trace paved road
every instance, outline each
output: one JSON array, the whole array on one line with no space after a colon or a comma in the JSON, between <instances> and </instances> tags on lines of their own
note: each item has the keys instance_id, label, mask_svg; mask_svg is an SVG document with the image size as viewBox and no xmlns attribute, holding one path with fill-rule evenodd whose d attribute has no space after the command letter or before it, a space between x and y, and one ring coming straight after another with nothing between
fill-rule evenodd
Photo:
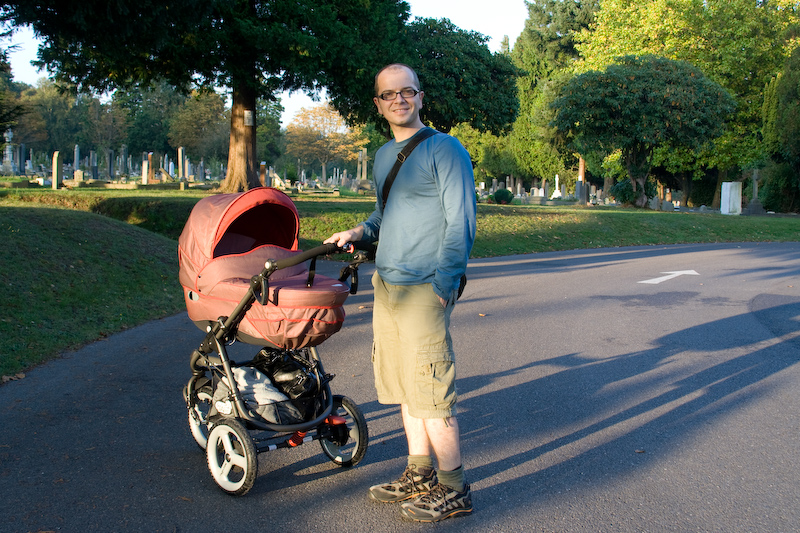
<instances>
[{"instance_id":1,"label":"paved road","mask_svg":"<svg viewBox=\"0 0 800 533\"><path fill-rule=\"evenodd\" d=\"M252 491L241 499L222 494L208 474L204 457L189 434L180 391L188 376L188 356L202 335L183 315L157 321L96 343L35 370L22 380L0 387L0 531L166 531L171 532L262 531L666 531L800 531L800 419L800 243L781 244L699 245L611 249L531 255L472 261L467 290L454 315L464 453L476 505L473 515L429 526L402 522L395 507L368 502L365 491L372 483L395 476L403 467L404 442L397 409L376 404L369 361L371 300L369 287L349 300L346 327L320 347L328 370L337 373L333 388L362 404L373 440L365 460L356 468L343 471L324 458L317 444L259 455L259 475Z\"/></svg>"}]
</instances>

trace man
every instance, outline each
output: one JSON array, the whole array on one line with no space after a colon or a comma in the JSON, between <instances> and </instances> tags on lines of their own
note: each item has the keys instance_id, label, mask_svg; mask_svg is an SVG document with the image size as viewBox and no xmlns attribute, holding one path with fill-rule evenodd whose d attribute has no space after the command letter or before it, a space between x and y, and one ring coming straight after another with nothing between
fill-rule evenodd
<instances>
[{"instance_id":1,"label":"man","mask_svg":"<svg viewBox=\"0 0 800 533\"><path fill-rule=\"evenodd\" d=\"M362 240L379 240L373 284L375 288L373 363L379 403L400 405L409 452L407 469L396 481L370 487L370 498L380 502L401 502L401 515L412 520L429 522L472 511L471 491L466 481L461 459L459 430L455 410L456 399L454 357L449 330L450 315L457 299L457 291L474 241L476 208L472 166L468 153L454 137L438 133L422 141L402 164L387 198L382 198L383 185L400 152L413 136L425 128L419 116L424 96L416 73L408 65L390 64L376 75L374 104L387 121L395 138L377 151L373 171L378 196L375 210L366 221L349 230L334 234L324 242L341 245ZM439 470L434 470L433 455Z\"/></svg>"}]
</instances>

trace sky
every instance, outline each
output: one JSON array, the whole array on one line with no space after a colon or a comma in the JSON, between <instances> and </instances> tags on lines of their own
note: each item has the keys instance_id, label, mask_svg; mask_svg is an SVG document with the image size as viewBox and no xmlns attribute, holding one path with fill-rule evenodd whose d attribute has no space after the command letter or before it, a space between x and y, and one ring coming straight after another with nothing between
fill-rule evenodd
<instances>
[{"instance_id":1,"label":"sky","mask_svg":"<svg viewBox=\"0 0 800 533\"><path fill-rule=\"evenodd\" d=\"M526 0L405 0L409 3L412 16L420 18L447 18L459 28L478 32L490 38L488 45L492 52L499 51L504 36L508 36L512 47L523 29L528 15ZM39 78L46 77L48 73L38 71L29 62L35 60L38 44L31 30L25 28L12 38L11 43L18 45L18 50L9 53L14 80L35 86ZM288 125L299 110L304 107L311 107L319 104L302 93L285 94L280 98L285 109L282 118L282 126Z\"/></svg>"}]
</instances>

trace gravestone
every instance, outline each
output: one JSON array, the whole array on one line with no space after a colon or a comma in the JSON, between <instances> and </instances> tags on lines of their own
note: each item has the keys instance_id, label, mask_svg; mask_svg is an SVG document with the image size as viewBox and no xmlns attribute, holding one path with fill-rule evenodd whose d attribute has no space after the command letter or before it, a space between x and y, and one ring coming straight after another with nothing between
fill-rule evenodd
<instances>
[{"instance_id":1,"label":"gravestone","mask_svg":"<svg viewBox=\"0 0 800 533\"><path fill-rule=\"evenodd\" d=\"M127 145L123 144L120 151L121 168L120 170L121 174L126 175L131 175L131 169L128 152Z\"/></svg>"},{"instance_id":2,"label":"gravestone","mask_svg":"<svg viewBox=\"0 0 800 533\"><path fill-rule=\"evenodd\" d=\"M52 189L59 189L61 185L62 181L62 170L61 165L62 165L59 151L55 151L53 154L52 163Z\"/></svg>"},{"instance_id":3,"label":"gravestone","mask_svg":"<svg viewBox=\"0 0 800 533\"><path fill-rule=\"evenodd\" d=\"M559 184L559 176L555 174L555 183L554 190L551 196L550 195L550 199L554 199L562 197L563 195L561 191L561 188Z\"/></svg>"},{"instance_id":4,"label":"gravestone","mask_svg":"<svg viewBox=\"0 0 800 533\"><path fill-rule=\"evenodd\" d=\"M155 166L153 160L153 152L149 152L147 157L148 177L148 183L155 183L156 179L155 178Z\"/></svg>"},{"instance_id":5,"label":"gravestone","mask_svg":"<svg viewBox=\"0 0 800 533\"><path fill-rule=\"evenodd\" d=\"M106 149L106 159L108 178L109 180L113 180L115 177L114 166L115 168L115 153L113 149Z\"/></svg>"},{"instance_id":6,"label":"gravestone","mask_svg":"<svg viewBox=\"0 0 800 533\"><path fill-rule=\"evenodd\" d=\"M732 215L741 215L742 186L741 182L724 182L722 185L720 209L721 214Z\"/></svg>"},{"instance_id":7,"label":"gravestone","mask_svg":"<svg viewBox=\"0 0 800 533\"><path fill-rule=\"evenodd\" d=\"M141 180L142 178L142 185L149 185L149 176L148 161L146 152L143 154Z\"/></svg>"},{"instance_id":8,"label":"gravestone","mask_svg":"<svg viewBox=\"0 0 800 533\"><path fill-rule=\"evenodd\" d=\"M74 147L74 156L73 163L75 170L78 170L80 165L80 159L81 157L80 148L78 144L77 143Z\"/></svg>"},{"instance_id":9,"label":"gravestone","mask_svg":"<svg viewBox=\"0 0 800 533\"><path fill-rule=\"evenodd\" d=\"M95 180L99 180L99 171L98 166L97 155L96 151L92 150L91 149L89 157L89 163L91 174L91 179Z\"/></svg>"},{"instance_id":10,"label":"gravestone","mask_svg":"<svg viewBox=\"0 0 800 533\"><path fill-rule=\"evenodd\" d=\"M184 180L186 177L184 163L185 151L183 147L179 147L177 155L177 178L180 180Z\"/></svg>"},{"instance_id":11,"label":"gravestone","mask_svg":"<svg viewBox=\"0 0 800 533\"><path fill-rule=\"evenodd\" d=\"M752 198L750 201L744 214L753 215L761 215L766 214L766 211L758 199L758 190L759 170L755 169L753 172L752 182L753 180L752 193Z\"/></svg>"},{"instance_id":12,"label":"gravestone","mask_svg":"<svg viewBox=\"0 0 800 533\"><path fill-rule=\"evenodd\" d=\"M13 137L13 133L9 128L5 133L5 149L3 157L3 174L10 175L14 173L13 148L11 142Z\"/></svg>"}]
</instances>

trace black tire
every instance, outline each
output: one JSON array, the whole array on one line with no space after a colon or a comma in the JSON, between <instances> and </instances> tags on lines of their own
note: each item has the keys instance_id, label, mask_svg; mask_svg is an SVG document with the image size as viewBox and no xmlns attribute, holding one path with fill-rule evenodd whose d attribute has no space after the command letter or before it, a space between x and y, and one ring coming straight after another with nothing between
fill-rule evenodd
<instances>
[{"instance_id":1,"label":"black tire","mask_svg":"<svg viewBox=\"0 0 800 533\"><path fill-rule=\"evenodd\" d=\"M188 421L191 433L199 447L204 450L206 449L208 438L209 431L210 433L208 415L212 405L213 393L211 386L205 385L195 391L194 406L188 410Z\"/></svg>"},{"instance_id":2,"label":"black tire","mask_svg":"<svg viewBox=\"0 0 800 533\"><path fill-rule=\"evenodd\" d=\"M246 494L253 486L257 472L257 453L251 437L244 426L237 420L229 418L223 418L216 421L209 434L206 451L209 470L214 480L221 489L227 493L238 496Z\"/></svg>"},{"instance_id":3,"label":"black tire","mask_svg":"<svg viewBox=\"0 0 800 533\"><path fill-rule=\"evenodd\" d=\"M351 467L357 465L364 457L368 448L369 438L366 420L360 409L352 400L345 396L334 395L331 415L342 416L346 420L347 434L347 441L342 444L333 439L324 437L319 440L323 451L328 458L337 465L344 467Z\"/></svg>"}]
</instances>

